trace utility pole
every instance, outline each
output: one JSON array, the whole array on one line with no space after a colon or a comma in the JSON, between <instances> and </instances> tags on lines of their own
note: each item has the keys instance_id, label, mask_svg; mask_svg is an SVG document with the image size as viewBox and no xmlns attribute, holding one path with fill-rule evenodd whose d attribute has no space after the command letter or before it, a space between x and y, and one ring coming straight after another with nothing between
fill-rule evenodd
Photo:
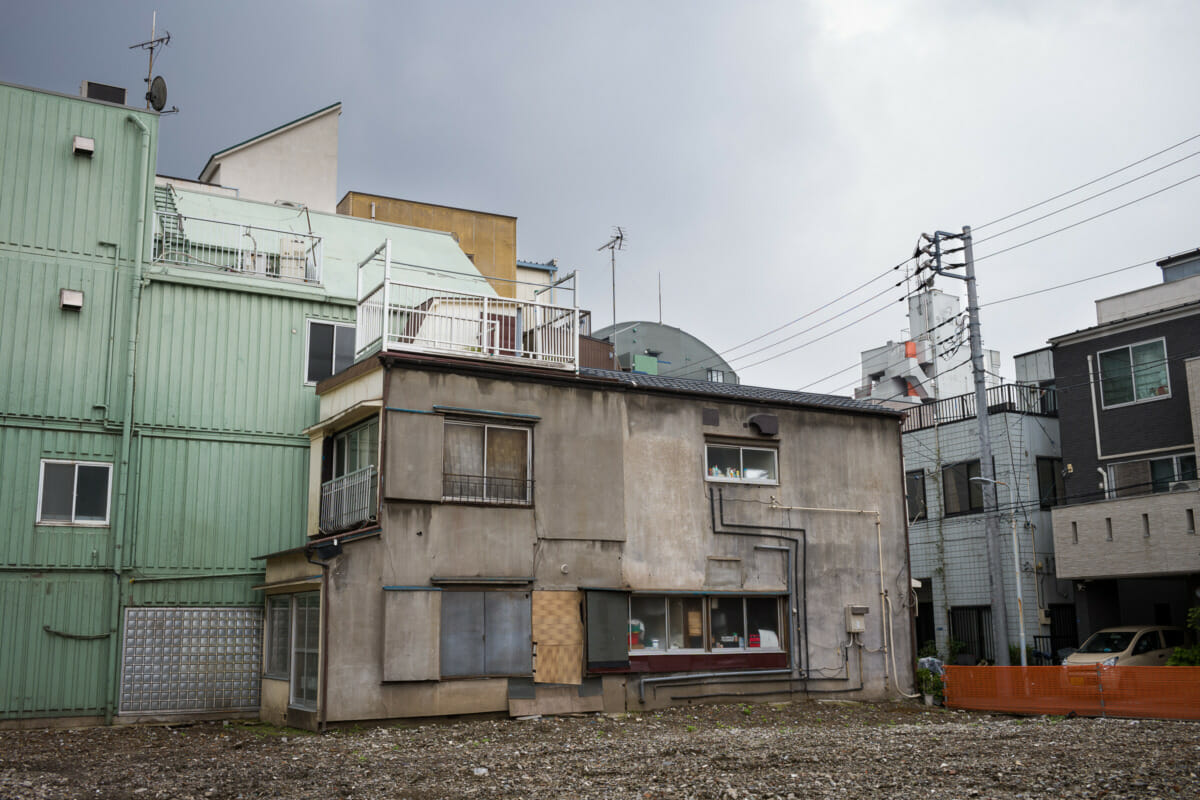
<instances>
[{"instance_id":1,"label":"utility pole","mask_svg":"<svg viewBox=\"0 0 1200 800\"><path fill-rule=\"evenodd\" d=\"M980 455L980 470L987 555L987 566L995 664L1003 666L1010 665L1006 599L1003 582L999 569L1000 558L997 523L997 500L986 390L986 374L984 368L971 232L970 226L964 226L960 235L937 230L932 236L923 233L921 237L932 244L933 252L926 248L920 250L934 257L928 266L939 275L965 281L967 286L970 346L974 381ZM942 256L963 251L965 260L963 264L942 265ZM947 251L942 251L942 243L949 239L960 239L962 247ZM965 267L965 275L960 275L948 270Z\"/></svg>"}]
</instances>

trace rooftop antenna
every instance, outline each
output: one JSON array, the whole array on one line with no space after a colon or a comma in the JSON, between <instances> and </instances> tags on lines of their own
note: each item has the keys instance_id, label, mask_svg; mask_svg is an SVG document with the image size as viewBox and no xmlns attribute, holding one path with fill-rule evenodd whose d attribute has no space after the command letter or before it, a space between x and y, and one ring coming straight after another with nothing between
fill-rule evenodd
<instances>
[{"instance_id":1,"label":"rooftop antenna","mask_svg":"<svg viewBox=\"0 0 1200 800\"><path fill-rule=\"evenodd\" d=\"M152 30L150 39L130 46L129 49L143 49L149 52L148 74L144 81L148 87L145 94L146 108L162 112L165 106L167 97L167 90L165 80L160 76L154 77L153 72L157 49L165 46L170 43L171 37L169 31L164 31L164 36L157 36L156 29L156 10L152 15ZM178 112L178 108L173 106L167 113Z\"/></svg>"},{"instance_id":2,"label":"rooftop antenna","mask_svg":"<svg viewBox=\"0 0 1200 800\"><path fill-rule=\"evenodd\" d=\"M617 320L615 306L615 251L624 249L625 237L622 227L618 226L614 226L614 233L608 242L596 249L599 251L606 249L610 250L610 258L612 274L612 304L613 324L615 327Z\"/></svg>"},{"instance_id":3,"label":"rooftop antenna","mask_svg":"<svg viewBox=\"0 0 1200 800\"><path fill-rule=\"evenodd\" d=\"M658 303L659 317L658 321L661 326L662 323L662 294L661 275L661 271L658 272Z\"/></svg>"}]
</instances>

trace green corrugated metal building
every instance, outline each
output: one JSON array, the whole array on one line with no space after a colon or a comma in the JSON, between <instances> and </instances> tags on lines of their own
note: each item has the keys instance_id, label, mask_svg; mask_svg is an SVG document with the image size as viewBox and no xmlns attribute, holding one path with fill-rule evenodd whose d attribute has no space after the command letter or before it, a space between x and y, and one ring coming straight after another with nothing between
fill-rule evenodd
<instances>
[{"instance_id":1,"label":"green corrugated metal building","mask_svg":"<svg viewBox=\"0 0 1200 800\"><path fill-rule=\"evenodd\" d=\"M154 177L159 129L156 113L0 83L0 521L0 726L47 718L132 720L189 715L255 713L261 665L262 564L252 557L304 543L310 438L300 432L317 420L313 380L345 365L355 313L357 264L386 239L426 285L487 287L450 235L239 199Z\"/></svg>"}]
</instances>

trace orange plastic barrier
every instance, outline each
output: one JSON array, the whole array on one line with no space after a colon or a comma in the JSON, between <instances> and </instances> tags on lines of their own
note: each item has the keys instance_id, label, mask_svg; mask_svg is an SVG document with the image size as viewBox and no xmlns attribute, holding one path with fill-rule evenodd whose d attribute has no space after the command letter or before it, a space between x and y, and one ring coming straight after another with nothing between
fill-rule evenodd
<instances>
[{"instance_id":1,"label":"orange plastic barrier","mask_svg":"<svg viewBox=\"0 0 1200 800\"><path fill-rule=\"evenodd\" d=\"M1200 667L1126 666L1047 666L1043 667L949 666L945 668L944 686L945 704L950 708L1032 714L1103 716L1154 718L1200 719Z\"/></svg>"}]
</instances>

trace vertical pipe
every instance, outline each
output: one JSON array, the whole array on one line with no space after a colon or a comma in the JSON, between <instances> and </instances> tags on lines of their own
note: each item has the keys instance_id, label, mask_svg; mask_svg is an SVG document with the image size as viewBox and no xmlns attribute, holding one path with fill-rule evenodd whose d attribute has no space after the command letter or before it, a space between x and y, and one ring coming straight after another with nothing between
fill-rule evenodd
<instances>
[{"instance_id":1,"label":"vertical pipe","mask_svg":"<svg viewBox=\"0 0 1200 800\"><path fill-rule=\"evenodd\" d=\"M129 114L126 118L140 130L142 153L135 234L134 272L131 279L125 392L118 472L118 493L111 538L110 562L113 573L113 590L110 602L110 648L106 683L105 722L111 725L116 705L118 664L120 659L121 601L124 533L133 516L126 507L131 479L129 472L134 407L137 337L142 285L148 175L151 142L149 129L135 114Z\"/></svg>"}]
</instances>

